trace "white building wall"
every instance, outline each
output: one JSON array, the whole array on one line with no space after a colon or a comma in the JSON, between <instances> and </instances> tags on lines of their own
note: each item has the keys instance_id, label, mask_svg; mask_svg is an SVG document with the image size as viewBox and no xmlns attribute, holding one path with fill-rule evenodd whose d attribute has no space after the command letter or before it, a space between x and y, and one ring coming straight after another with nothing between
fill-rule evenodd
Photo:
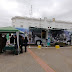
<instances>
[{"instance_id":1,"label":"white building wall","mask_svg":"<svg viewBox=\"0 0 72 72\"><path fill-rule=\"evenodd\" d=\"M54 21L49 21L45 18L46 19L40 19L42 20L38 19L37 19L23 18L12 18L12 25L16 27L22 27L23 25L23 28L29 28L29 26L34 27L38 27L47 28L48 30L48 27L54 28L67 29L71 29L72 27L72 23L68 23L64 22L66 23L62 22Z\"/></svg>"},{"instance_id":2,"label":"white building wall","mask_svg":"<svg viewBox=\"0 0 72 72\"><path fill-rule=\"evenodd\" d=\"M12 22L13 27L15 24L15 27L21 27L22 24L23 26L23 28L28 28L30 26L35 27L35 26L39 27L40 22L36 20L37 21L33 20L21 19L16 19L15 23L13 19Z\"/></svg>"}]
</instances>

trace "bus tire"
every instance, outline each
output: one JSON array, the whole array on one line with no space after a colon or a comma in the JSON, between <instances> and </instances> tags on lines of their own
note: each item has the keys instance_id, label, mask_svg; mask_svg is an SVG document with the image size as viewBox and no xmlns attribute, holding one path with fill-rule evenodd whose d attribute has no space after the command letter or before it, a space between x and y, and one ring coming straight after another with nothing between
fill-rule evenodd
<instances>
[{"instance_id":1,"label":"bus tire","mask_svg":"<svg viewBox=\"0 0 72 72\"><path fill-rule=\"evenodd\" d=\"M41 45L41 40L37 40L36 43L36 45Z\"/></svg>"}]
</instances>

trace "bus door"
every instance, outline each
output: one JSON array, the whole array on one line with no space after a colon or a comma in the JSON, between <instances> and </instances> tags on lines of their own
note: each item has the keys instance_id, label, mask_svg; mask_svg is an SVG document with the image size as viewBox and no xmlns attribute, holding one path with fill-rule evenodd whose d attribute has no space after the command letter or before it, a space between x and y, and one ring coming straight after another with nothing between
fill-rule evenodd
<instances>
[{"instance_id":1,"label":"bus door","mask_svg":"<svg viewBox=\"0 0 72 72\"><path fill-rule=\"evenodd\" d=\"M46 39L46 30L42 30L42 39Z\"/></svg>"}]
</instances>

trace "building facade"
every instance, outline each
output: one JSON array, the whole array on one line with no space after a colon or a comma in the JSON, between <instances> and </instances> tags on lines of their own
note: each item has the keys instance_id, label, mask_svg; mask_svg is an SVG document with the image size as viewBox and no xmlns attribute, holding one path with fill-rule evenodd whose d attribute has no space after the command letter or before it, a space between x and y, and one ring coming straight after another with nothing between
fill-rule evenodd
<instances>
[{"instance_id":1,"label":"building facade","mask_svg":"<svg viewBox=\"0 0 72 72\"><path fill-rule=\"evenodd\" d=\"M41 28L39 27L44 28L49 29L47 28L51 29L55 28L62 29L72 29L72 23L70 22L60 21L56 21L54 17L52 20L50 20L45 17L44 19L38 18L32 18L24 17L16 16L11 19L12 21L12 25L13 27L26 28L33 27L37 27Z\"/></svg>"}]
</instances>

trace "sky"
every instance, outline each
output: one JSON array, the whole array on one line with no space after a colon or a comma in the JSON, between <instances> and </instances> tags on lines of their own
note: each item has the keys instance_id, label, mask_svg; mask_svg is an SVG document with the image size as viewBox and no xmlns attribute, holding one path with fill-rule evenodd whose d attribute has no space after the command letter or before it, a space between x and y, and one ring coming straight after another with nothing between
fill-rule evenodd
<instances>
[{"instance_id":1,"label":"sky","mask_svg":"<svg viewBox=\"0 0 72 72\"><path fill-rule=\"evenodd\" d=\"M30 17L31 9L31 4L32 6L32 17L37 18L42 18L47 17L47 19L50 19L55 18L57 20L68 21L72 22L72 0L0 0L0 27L9 26L11 26L12 25L11 18L15 16L24 16L22 17L26 16L24 17Z\"/></svg>"}]
</instances>

